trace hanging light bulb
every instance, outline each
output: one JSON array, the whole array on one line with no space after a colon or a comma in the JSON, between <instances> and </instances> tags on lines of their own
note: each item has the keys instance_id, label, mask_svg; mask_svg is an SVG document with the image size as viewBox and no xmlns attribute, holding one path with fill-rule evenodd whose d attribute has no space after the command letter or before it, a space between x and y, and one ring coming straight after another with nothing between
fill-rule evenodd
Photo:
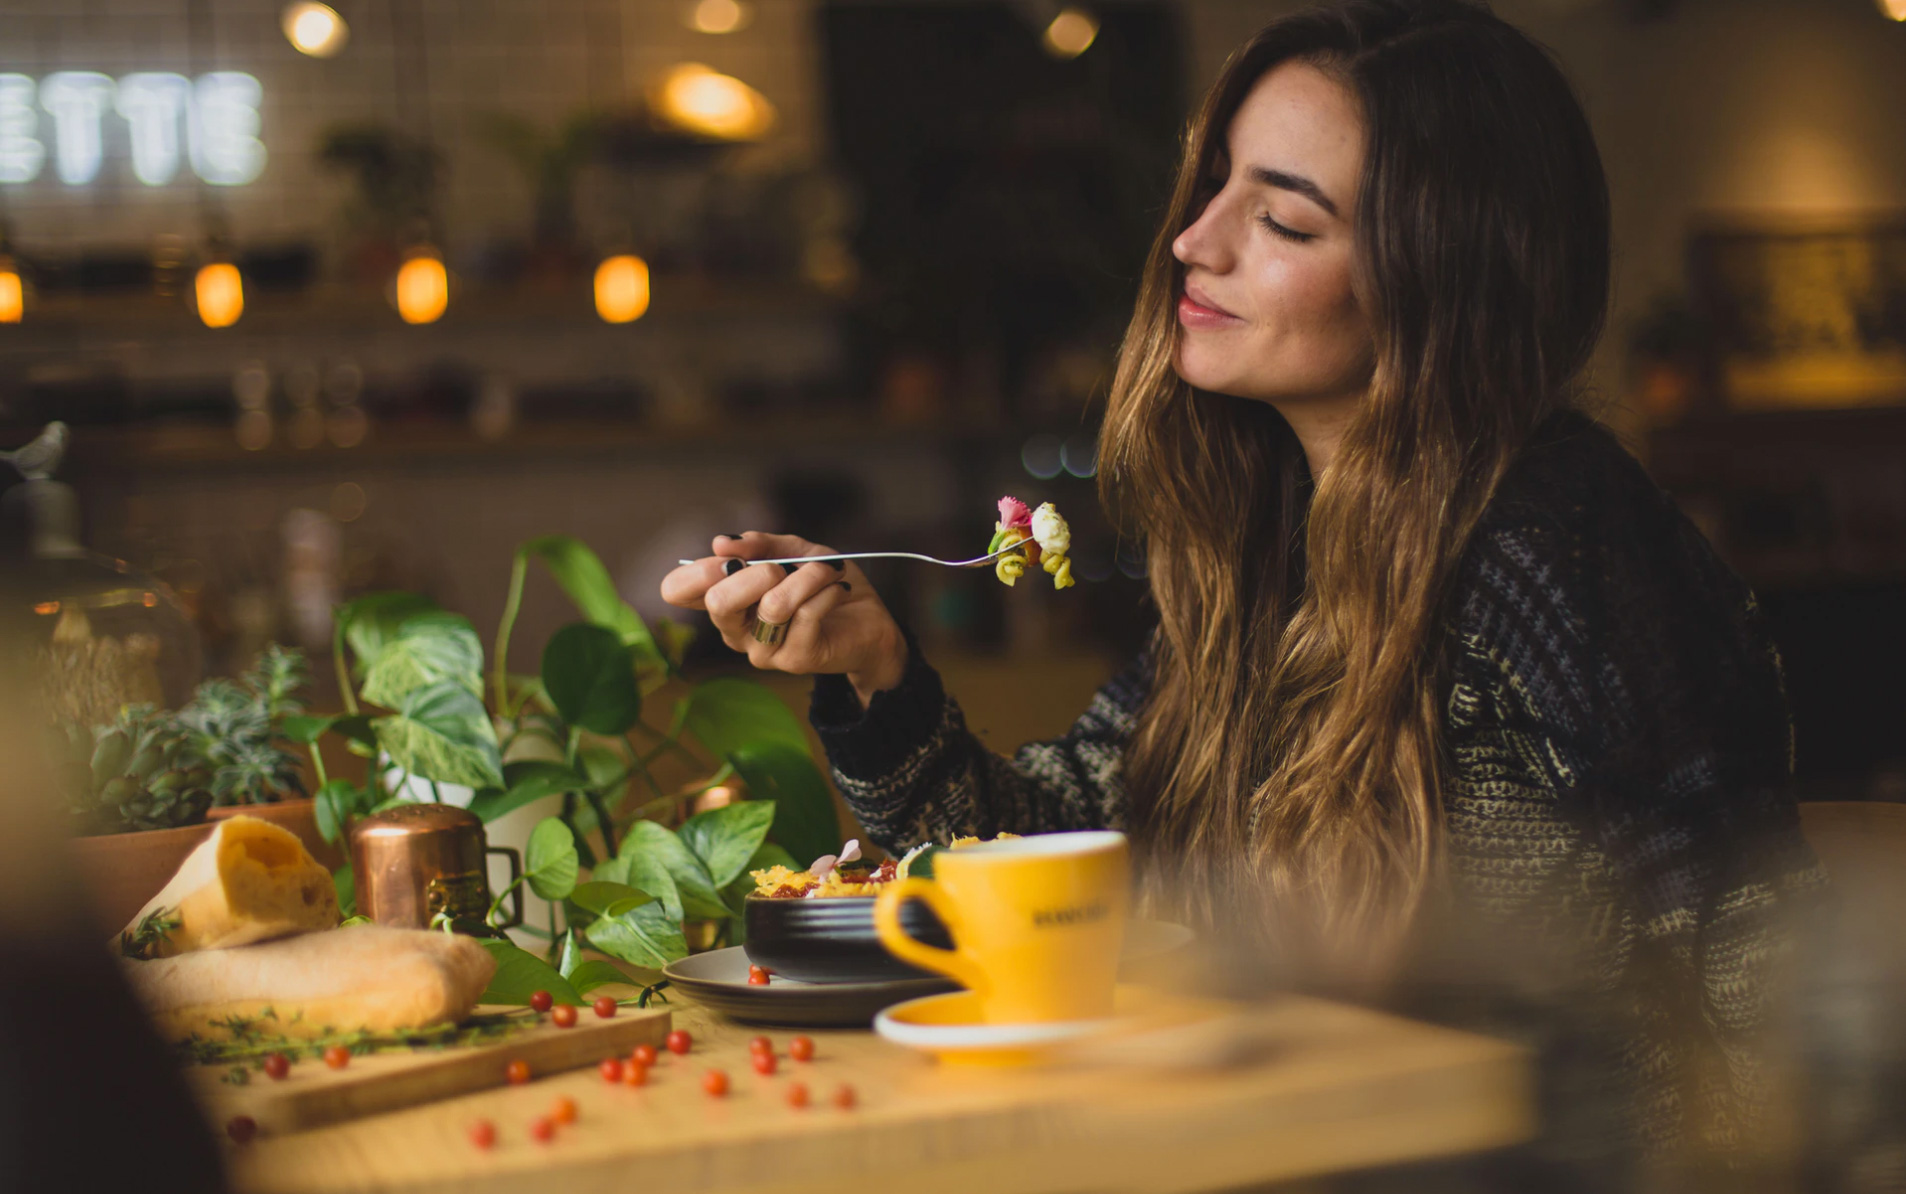
<instances>
[{"instance_id":1,"label":"hanging light bulb","mask_svg":"<svg viewBox=\"0 0 1906 1194\"><path fill-rule=\"evenodd\" d=\"M210 262L200 267L195 278L195 300L199 317L206 326L213 329L228 327L237 322L244 310L244 298L242 278L236 266L228 262Z\"/></svg>"},{"instance_id":2,"label":"hanging light bulb","mask_svg":"<svg viewBox=\"0 0 1906 1194\"><path fill-rule=\"evenodd\" d=\"M642 258L632 255L622 254L608 257L601 262L595 274L594 287L596 310L604 321L614 324L628 323L640 318L648 309L650 301L650 282L648 266Z\"/></svg>"},{"instance_id":3,"label":"hanging light bulb","mask_svg":"<svg viewBox=\"0 0 1906 1194\"><path fill-rule=\"evenodd\" d=\"M737 0L696 0L688 9L686 24L698 32L717 35L736 32L748 25L753 16L751 8Z\"/></svg>"},{"instance_id":4,"label":"hanging light bulb","mask_svg":"<svg viewBox=\"0 0 1906 1194\"><path fill-rule=\"evenodd\" d=\"M1084 53L1093 43L1099 30L1099 23L1093 15L1081 8L1069 7L1058 13L1046 29L1042 41L1048 53L1059 58L1075 58Z\"/></svg>"},{"instance_id":5,"label":"hanging light bulb","mask_svg":"<svg viewBox=\"0 0 1906 1194\"><path fill-rule=\"evenodd\" d=\"M398 311L406 323L415 325L433 323L442 316L448 305L448 282L447 273L440 257L434 249L425 247L414 251L399 269L395 282L395 298Z\"/></svg>"},{"instance_id":6,"label":"hanging light bulb","mask_svg":"<svg viewBox=\"0 0 1906 1194\"><path fill-rule=\"evenodd\" d=\"M10 256L0 254L0 323L20 323L23 317L24 298L22 280L15 263Z\"/></svg>"},{"instance_id":7,"label":"hanging light bulb","mask_svg":"<svg viewBox=\"0 0 1906 1194\"><path fill-rule=\"evenodd\" d=\"M281 14L281 26L286 37L299 52L316 58L329 58L340 52L348 40L349 30L341 16L328 5L309 0L286 5Z\"/></svg>"},{"instance_id":8,"label":"hanging light bulb","mask_svg":"<svg viewBox=\"0 0 1906 1194\"><path fill-rule=\"evenodd\" d=\"M683 63L671 69L659 82L652 101L656 111L677 129L712 139L728 141L749 141L758 139L775 123L775 109L761 94L739 79L719 73L700 63Z\"/></svg>"}]
</instances>

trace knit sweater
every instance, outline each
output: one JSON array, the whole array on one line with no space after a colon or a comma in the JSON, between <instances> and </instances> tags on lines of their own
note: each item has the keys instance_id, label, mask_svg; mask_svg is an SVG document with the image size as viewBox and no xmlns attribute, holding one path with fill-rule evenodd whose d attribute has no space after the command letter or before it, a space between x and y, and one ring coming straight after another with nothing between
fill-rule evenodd
<instances>
[{"instance_id":1,"label":"knit sweater","mask_svg":"<svg viewBox=\"0 0 1906 1194\"><path fill-rule=\"evenodd\" d=\"M1631 1131L1656 1144L1681 1133L1686 1092L1698 1084L1733 1094L1703 1112L1702 1133L1727 1135L1760 1090L1754 1051L1769 976L1783 952L1783 906L1819 883L1788 786L1791 738L1778 662L1749 591L1613 437L1579 415L1553 419L1511 465L1460 560L1446 608L1443 716L1445 864L1458 921L1473 939L1515 940L1522 973L1578 1011L1589 1007L1610 1037ZM899 686L875 695L865 712L842 677L818 678L811 713L842 793L872 839L892 850L929 840L1123 826L1122 758L1150 688L1143 656L1105 685L1066 735L1001 757L979 744L928 662L914 648Z\"/></svg>"}]
</instances>

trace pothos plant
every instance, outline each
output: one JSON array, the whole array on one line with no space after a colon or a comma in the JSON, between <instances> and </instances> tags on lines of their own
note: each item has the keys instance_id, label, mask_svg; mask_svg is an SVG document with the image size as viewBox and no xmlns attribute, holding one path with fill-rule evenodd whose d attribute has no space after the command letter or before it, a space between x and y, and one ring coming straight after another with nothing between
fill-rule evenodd
<instances>
[{"instance_id":1,"label":"pothos plant","mask_svg":"<svg viewBox=\"0 0 1906 1194\"><path fill-rule=\"evenodd\" d=\"M500 963L487 999L519 1003L541 988L561 1002L578 1002L591 986L628 980L615 966L582 960L584 945L644 968L657 968L688 953L684 922L713 922L718 940L739 942L749 870L832 852L841 838L834 806L798 720L774 694L751 680L725 676L692 682L680 666L691 631L665 619L652 628L620 597L599 558L577 539L553 536L531 540L518 549L485 683L483 647L470 620L411 593L379 593L345 604L336 612L333 657L345 709L339 716L288 718L285 735L310 746L317 775L316 814L321 834L335 842L353 819L427 792L440 801L449 785L473 790L468 808L487 823L535 801L560 796L560 812L537 823L528 840L521 882L551 904L547 926L521 930L549 943L541 958L500 938L485 941ZM505 662L532 561L542 564L583 616L550 635L535 675L510 674ZM341 735L354 752L374 760L365 783L327 776L316 745L325 734ZM724 784L744 790L746 800L683 818L697 796ZM337 874L340 900L350 910L355 886L347 866ZM487 932L508 893L505 888L475 932ZM667 706L665 725L646 721L643 708Z\"/></svg>"}]
</instances>

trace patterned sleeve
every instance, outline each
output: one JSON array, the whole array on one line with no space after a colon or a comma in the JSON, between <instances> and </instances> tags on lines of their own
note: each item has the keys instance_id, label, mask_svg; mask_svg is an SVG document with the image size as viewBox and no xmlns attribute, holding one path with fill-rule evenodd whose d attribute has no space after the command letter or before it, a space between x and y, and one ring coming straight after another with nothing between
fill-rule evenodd
<instances>
[{"instance_id":1,"label":"patterned sleeve","mask_svg":"<svg viewBox=\"0 0 1906 1194\"><path fill-rule=\"evenodd\" d=\"M817 676L810 716L827 753L839 789L873 841L892 851L960 836L990 837L1002 832L1021 834L1118 827L1123 819L1122 755L1145 695L1149 668L1142 656L1096 693L1085 712L1061 739L1025 745L1010 759L991 752L967 728L959 707L909 635L909 663L898 687L875 695L864 712L850 684L841 676Z\"/></svg>"},{"instance_id":2,"label":"patterned sleeve","mask_svg":"<svg viewBox=\"0 0 1906 1194\"><path fill-rule=\"evenodd\" d=\"M1470 570L1460 622L1469 655L1493 672L1502 735L1519 764L1556 795L1565 816L1611 863L1637 936L1636 975L1652 985L1676 1045L1664 1054L1681 1090L1705 1089L1704 1104L1683 1127L1721 1145L1752 1125L1766 1091L1761 1048L1769 997L1792 959L1791 919L1812 899L1823 879L1802 836L1790 786L1790 733L1779 662L1748 589L1636 468L1636 480L1595 494L1593 519L1553 511L1484 529L1466 560Z\"/></svg>"}]
</instances>

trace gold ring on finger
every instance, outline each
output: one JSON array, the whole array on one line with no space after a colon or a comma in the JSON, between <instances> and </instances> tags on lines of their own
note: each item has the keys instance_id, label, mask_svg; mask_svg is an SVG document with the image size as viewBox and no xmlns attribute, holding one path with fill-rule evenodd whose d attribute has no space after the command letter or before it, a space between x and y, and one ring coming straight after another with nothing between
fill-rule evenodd
<instances>
[{"instance_id":1,"label":"gold ring on finger","mask_svg":"<svg viewBox=\"0 0 1906 1194\"><path fill-rule=\"evenodd\" d=\"M756 618L752 630L752 634L755 640L768 646L778 646L786 638L789 622L771 623Z\"/></svg>"}]
</instances>

